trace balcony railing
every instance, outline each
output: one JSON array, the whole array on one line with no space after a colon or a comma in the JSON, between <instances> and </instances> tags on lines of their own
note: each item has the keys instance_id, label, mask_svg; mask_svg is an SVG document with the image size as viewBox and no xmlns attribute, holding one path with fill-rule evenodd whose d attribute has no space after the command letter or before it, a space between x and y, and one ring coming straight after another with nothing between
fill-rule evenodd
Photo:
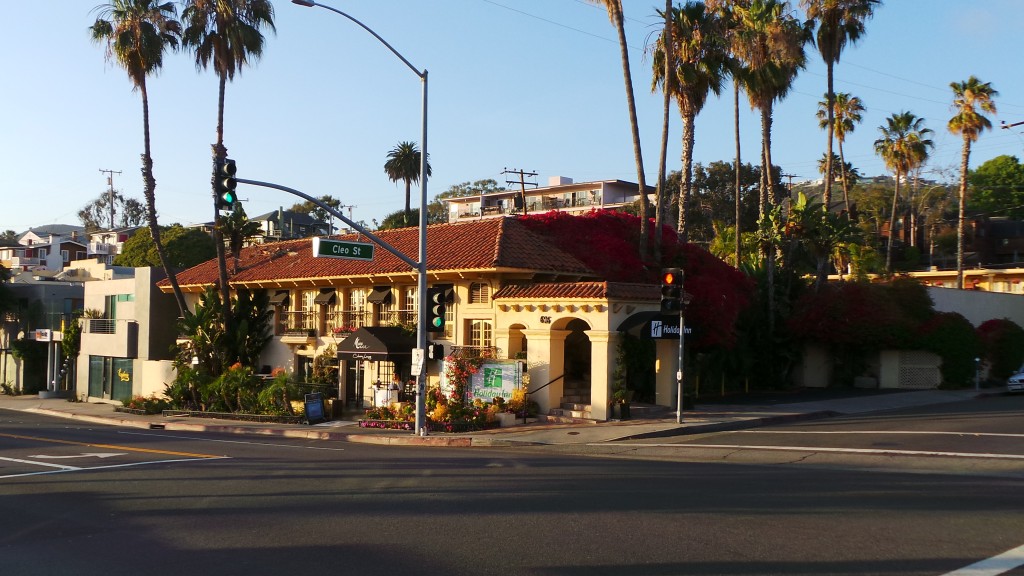
<instances>
[{"instance_id":1,"label":"balcony railing","mask_svg":"<svg viewBox=\"0 0 1024 576\"><path fill-rule=\"evenodd\" d=\"M317 326L317 317L315 313L310 311L285 311L280 314L278 326L278 332L283 334L296 333L301 333L315 335Z\"/></svg>"},{"instance_id":2,"label":"balcony railing","mask_svg":"<svg viewBox=\"0 0 1024 576\"><path fill-rule=\"evenodd\" d=\"M339 312L328 312L326 315L326 329L327 333L341 334L351 332L360 327L369 325L371 316L369 311L341 311Z\"/></svg>"},{"instance_id":3,"label":"balcony railing","mask_svg":"<svg viewBox=\"0 0 1024 576\"><path fill-rule=\"evenodd\" d=\"M401 310L382 310L378 316L378 325L383 326L406 325L416 326L418 322L417 313L415 309L405 309Z\"/></svg>"}]
</instances>

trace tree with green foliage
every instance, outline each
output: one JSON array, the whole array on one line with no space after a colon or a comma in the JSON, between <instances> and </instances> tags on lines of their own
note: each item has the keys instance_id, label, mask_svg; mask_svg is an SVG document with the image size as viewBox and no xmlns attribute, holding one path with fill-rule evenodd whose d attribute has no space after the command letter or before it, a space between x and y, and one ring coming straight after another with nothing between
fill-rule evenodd
<instances>
[{"instance_id":1,"label":"tree with green foliage","mask_svg":"<svg viewBox=\"0 0 1024 576\"><path fill-rule=\"evenodd\" d=\"M332 234L336 231L333 222L334 216L316 204L307 200L302 202L293 204L289 209L292 212L310 215L314 219L329 225L329 233ZM341 200L329 195L323 195L317 199L322 203L336 211L340 211L343 206Z\"/></svg>"},{"instance_id":2,"label":"tree with green foliage","mask_svg":"<svg viewBox=\"0 0 1024 576\"><path fill-rule=\"evenodd\" d=\"M112 192L104 193L81 209L78 213L79 219L88 232L104 229L103 220L108 217L109 229L113 229L117 227L125 228L138 226L145 222L145 205L134 198L126 198L118 190ZM120 214L119 220L114 216L115 212ZM113 211L110 204L114 206Z\"/></svg>"},{"instance_id":3,"label":"tree with green foliage","mask_svg":"<svg viewBox=\"0 0 1024 576\"><path fill-rule=\"evenodd\" d=\"M198 229L187 228L176 224L162 229L161 235L165 243L165 255L167 263L175 270L182 270L205 262L215 257L216 251L213 240L210 235ZM122 253L115 257L114 265L132 267L159 266L160 262L152 237L148 229L141 229L124 243Z\"/></svg>"},{"instance_id":4,"label":"tree with green foliage","mask_svg":"<svg viewBox=\"0 0 1024 576\"><path fill-rule=\"evenodd\" d=\"M895 183L889 222L889 231L886 256L886 272L893 273L893 248L896 241L896 217L902 179L925 162L934 143L929 137L933 131L924 127L924 119L916 116L910 112L906 111L891 115L886 120L886 124L878 128L882 136L873 143L875 151L883 160L888 168L894 172Z\"/></svg>"},{"instance_id":5,"label":"tree with green foliage","mask_svg":"<svg viewBox=\"0 0 1024 576\"><path fill-rule=\"evenodd\" d=\"M970 151L972 143L976 141L982 132L991 128L991 122L985 114L996 114L996 107L993 100L998 94L988 82L983 82L971 75L967 81L950 83L954 96L953 106L956 113L949 121L948 126L950 132L961 135L963 142L961 158L957 230L958 243L957 252L957 289L963 289L964 275L964 253L965 213Z\"/></svg>"},{"instance_id":6,"label":"tree with green foliage","mask_svg":"<svg viewBox=\"0 0 1024 576\"><path fill-rule=\"evenodd\" d=\"M406 213L402 208L385 216L378 226L377 230L386 230L410 227L406 224ZM428 204L427 221L428 225L447 223L447 215L444 204L436 200ZM419 208L412 208L410 215L411 221L413 222L412 226L418 226L419 212Z\"/></svg>"},{"instance_id":7,"label":"tree with green foliage","mask_svg":"<svg viewBox=\"0 0 1024 576\"><path fill-rule=\"evenodd\" d=\"M420 182L420 176L422 156L415 142L403 141L387 153L387 160L384 165L384 170L392 182L404 181L405 187L405 226L411 226L413 222L411 208L411 184ZM428 155L425 164L426 177L429 178L433 174Z\"/></svg>"},{"instance_id":8,"label":"tree with green foliage","mask_svg":"<svg viewBox=\"0 0 1024 576\"><path fill-rule=\"evenodd\" d=\"M259 222L249 220L240 202L228 216L220 219L217 224L221 229L221 237L225 239L227 246L230 250L233 258L233 272L237 272L237 267L242 249L249 239L260 237L262 229Z\"/></svg>"},{"instance_id":9,"label":"tree with green foliage","mask_svg":"<svg viewBox=\"0 0 1024 576\"><path fill-rule=\"evenodd\" d=\"M838 144L839 153L838 157L831 153L831 146L832 136L829 137L829 151L823 155L824 165L819 164L819 170L825 177L825 191L823 195L823 202L831 200L830 188L835 172L834 167L838 165L840 169L839 174L843 190L844 201L848 217L850 217L849 186L848 180L852 177L856 180L858 175L850 171L851 167L845 160L843 145L847 134L853 132L857 123L862 120L862 114L865 109L860 99L847 93L838 93L833 95L831 107L827 101L820 102L817 114L819 121L819 126L833 132L835 140ZM830 209L830 204L822 204L826 209Z\"/></svg>"},{"instance_id":10,"label":"tree with green foliage","mask_svg":"<svg viewBox=\"0 0 1024 576\"><path fill-rule=\"evenodd\" d=\"M971 193L967 204L969 210L993 215L1006 216L1013 219L1024 219L1024 166L1016 156L1000 155L983 163L975 169L969 172L967 180L971 188Z\"/></svg>"},{"instance_id":11,"label":"tree with green foliage","mask_svg":"<svg viewBox=\"0 0 1024 576\"><path fill-rule=\"evenodd\" d=\"M171 285L181 315L186 316L189 312L182 292L165 253L155 206L155 194L156 182L153 172L151 149L147 77L158 72L162 66L165 52L177 49L182 25L175 19L177 12L173 2L159 3L159 0L114 0L110 3L97 7L98 17L90 29L93 40L105 44L107 58L116 60L126 71L134 89L140 92L143 110L144 150L142 156L142 172L144 180L144 193L149 230L157 255Z\"/></svg>"},{"instance_id":12,"label":"tree with green foliage","mask_svg":"<svg viewBox=\"0 0 1024 576\"><path fill-rule=\"evenodd\" d=\"M834 66L839 62L843 50L847 44L856 44L865 32L865 21L872 17L875 7L880 4L881 0L801 0L801 4L806 11L807 17L817 24L817 46L826 66L827 87L825 104L826 116L823 127L827 130L825 185L823 196L823 207L828 210L831 205L831 186L834 172L832 162L833 149L832 144L837 126L835 119L835 110L839 104L837 95L834 91Z\"/></svg>"},{"instance_id":13,"label":"tree with green foliage","mask_svg":"<svg viewBox=\"0 0 1024 576\"><path fill-rule=\"evenodd\" d=\"M671 93L679 107L683 128L679 210L677 231L683 242L688 241L689 234L688 217L689 202L693 189L692 168L696 118L705 105L710 94L719 95L728 72L727 46L724 42L724 23L717 12L707 9L703 2L689 0L685 5L672 9L671 51L665 52L666 38L662 36L655 47L653 60L654 84ZM665 59L670 52L674 60L666 66Z\"/></svg>"}]
</instances>

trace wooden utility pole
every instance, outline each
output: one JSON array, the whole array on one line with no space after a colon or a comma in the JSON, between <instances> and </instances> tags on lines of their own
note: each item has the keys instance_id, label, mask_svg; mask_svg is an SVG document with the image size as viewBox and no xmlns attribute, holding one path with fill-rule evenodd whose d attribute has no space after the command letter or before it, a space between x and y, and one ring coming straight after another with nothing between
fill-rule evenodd
<instances>
[{"instance_id":1,"label":"wooden utility pole","mask_svg":"<svg viewBox=\"0 0 1024 576\"><path fill-rule=\"evenodd\" d=\"M501 174L516 174L519 176L519 180L505 180L508 185L519 183L521 191L522 211L523 216L527 214L526 188L527 184L534 187L538 186L536 182L525 182L525 176L535 177L537 176L537 172L526 172L521 169L509 169L506 167Z\"/></svg>"},{"instance_id":2,"label":"wooden utility pole","mask_svg":"<svg viewBox=\"0 0 1024 576\"><path fill-rule=\"evenodd\" d=\"M115 193L113 185L113 175L122 173L121 171L117 171L106 169L100 169L99 172L107 174L108 185L109 189L110 230L114 230L115 208Z\"/></svg>"}]
</instances>

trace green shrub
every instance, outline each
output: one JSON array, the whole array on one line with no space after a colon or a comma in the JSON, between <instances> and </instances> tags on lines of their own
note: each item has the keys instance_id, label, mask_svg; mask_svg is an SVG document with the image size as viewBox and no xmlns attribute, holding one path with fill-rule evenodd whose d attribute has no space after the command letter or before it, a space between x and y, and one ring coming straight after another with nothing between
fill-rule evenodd
<instances>
[{"instance_id":1,"label":"green shrub","mask_svg":"<svg viewBox=\"0 0 1024 576\"><path fill-rule=\"evenodd\" d=\"M981 353L981 344L972 324L959 313L936 313L932 318L921 325L919 332L922 347L939 355L942 359L941 371L944 384L954 387L964 387L972 383L976 373L976 359Z\"/></svg>"},{"instance_id":2,"label":"green shrub","mask_svg":"<svg viewBox=\"0 0 1024 576\"><path fill-rule=\"evenodd\" d=\"M977 332L984 350L983 354L990 367L989 376L1001 381L1006 379L1017 371L1024 361L1024 328L1007 319L992 319L983 323L978 327Z\"/></svg>"}]
</instances>

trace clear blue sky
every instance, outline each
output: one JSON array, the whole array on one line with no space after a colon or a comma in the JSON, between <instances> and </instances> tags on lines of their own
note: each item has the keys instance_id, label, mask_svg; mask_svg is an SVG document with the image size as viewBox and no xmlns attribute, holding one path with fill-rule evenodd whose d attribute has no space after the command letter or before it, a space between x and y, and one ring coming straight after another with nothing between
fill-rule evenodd
<instances>
[{"instance_id":1,"label":"clear blue sky","mask_svg":"<svg viewBox=\"0 0 1024 576\"><path fill-rule=\"evenodd\" d=\"M489 178L504 182L504 167L537 171L540 185L556 174L577 180L636 179L617 41L604 10L582 0L323 0L365 22L419 68L429 69L430 198L457 183ZM420 140L420 80L370 35L336 13L275 0L277 34L268 36L263 59L228 84L225 141L241 177L284 184L315 196L329 194L354 207L352 217L369 223L403 206L404 186L389 181L383 170L387 152L402 140ZM120 170L114 187L141 200L141 101L121 69L104 60L103 48L92 43L87 32L96 0L60 2L12 2L4 8L8 27L0 39L3 127L0 143L0 230L22 230L51 223L78 224L77 211L108 189L102 169ZM996 127L975 144L971 167L1000 154L1022 155L1024 129L1000 130L997 123L1024 121L1024 83L1018 58L1024 51L1024 3L1020 0L885 0L860 43L847 49L836 69L836 89L862 97L869 111L846 143L846 158L868 176L886 172L871 148L886 117L906 109L926 119L937 143L929 168L950 171L958 166L961 140L947 131L951 99L950 83L975 75L998 89ZM190 54L169 54L161 74L149 82L157 206L162 224L210 221L210 145L215 139L217 84L212 72L197 73ZM789 97L776 106L773 160L798 181L813 179L826 141L813 115L825 89L824 65L815 49ZM660 96L650 94L650 61L643 49L657 25L653 0L625 0L628 40L648 182L656 176L661 117ZM697 122L695 161L704 162L733 159L732 89L710 101ZM298 198L273 190L243 186L239 190L250 216L292 205ZM759 120L743 102L741 120L743 161L758 158ZM681 131L677 112L673 112L669 169L678 171Z\"/></svg>"}]
</instances>

